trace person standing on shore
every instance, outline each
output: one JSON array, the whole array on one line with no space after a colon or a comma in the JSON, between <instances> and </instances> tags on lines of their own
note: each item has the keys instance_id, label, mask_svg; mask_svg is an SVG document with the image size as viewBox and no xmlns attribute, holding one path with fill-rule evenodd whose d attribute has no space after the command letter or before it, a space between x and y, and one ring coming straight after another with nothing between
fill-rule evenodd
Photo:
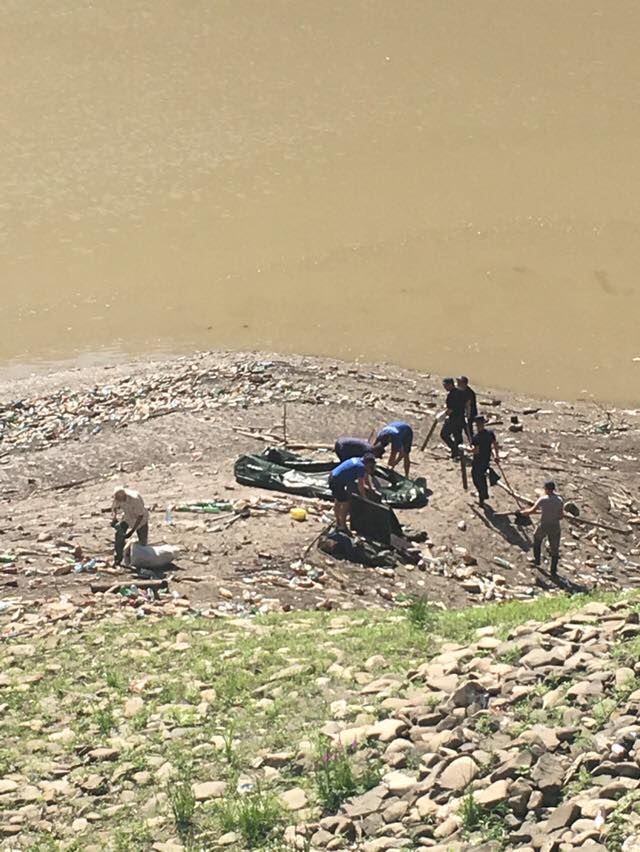
<instances>
[{"instance_id":1,"label":"person standing on shore","mask_svg":"<svg viewBox=\"0 0 640 852\"><path fill-rule=\"evenodd\" d=\"M474 420L477 432L471 439L471 448L473 453L472 470L472 478L478 494L481 508L489 497L487 482L487 473L491 459L492 449L497 463L499 460L499 449L495 433L487 428L484 416L476 416Z\"/></svg>"},{"instance_id":2,"label":"person standing on shore","mask_svg":"<svg viewBox=\"0 0 640 852\"><path fill-rule=\"evenodd\" d=\"M379 447L383 449L389 444L391 444L391 451L388 464L393 469L402 459L404 462L404 472L407 479L410 475L410 457L413 441L413 429L409 424L403 421L394 421L380 430L375 440L374 450Z\"/></svg>"},{"instance_id":3,"label":"person standing on shore","mask_svg":"<svg viewBox=\"0 0 640 852\"><path fill-rule=\"evenodd\" d=\"M550 480L544 483L544 495L537 500L531 508L519 511L519 516L529 516L535 513L541 513L541 519L534 533L533 554L532 562L536 567L540 567L543 540L548 539L551 558L550 573L556 576L559 557L559 550L561 534L561 527L560 522L564 516L564 500L556 493L554 481Z\"/></svg>"},{"instance_id":4,"label":"person standing on shore","mask_svg":"<svg viewBox=\"0 0 640 852\"><path fill-rule=\"evenodd\" d=\"M334 508L337 529L347 531L347 518L350 512L351 494L353 486L356 481L361 496L365 499L367 487L370 491L375 491L371 478L375 472L376 458L371 454L367 454L361 458L349 458L333 469L329 477L329 485L334 501Z\"/></svg>"},{"instance_id":5,"label":"person standing on shore","mask_svg":"<svg viewBox=\"0 0 640 852\"><path fill-rule=\"evenodd\" d=\"M384 449L382 445L378 444L373 445L364 439L345 436L337 438L334 449L337 456L340 461L344 461L350 458L361 458L368 454L372 454L378 459L384 454Z\"/></svg>"},{"instance_id":6,"label":"person standing on shore","mask_svg":"<svg viewBox=\"0 0 640 852\"><path fill-rule=\"evenodd\" d=\"M442 384L447 394L444 424L440 433L440 437L450 450L452 459L459 459L459 447L463 441L463 434L465 423L465 414L466 398L462 391L455 387L453 378L445 378Z\"/></svg>"},{"instance_id":7,"label":"person standing on shore","mask_svg":"<svg viewBox=\"0 0 640 852\"><path fill-rule=\"evenodd\" d=\"M140 494L136 490L119 487L114 491L112 509L112 526L115 530L114 559L114 565L121 565L126 541L135 533L141 545L146 545L148 541L148 529L149 513Z\"/></svg>"},{"instance_id":8,"label":"person standing on shore","mask_svg":"<svg viewBox=\"0 0 640 852\"><path fill-rule=\"evenodd\" d=\"M478 415L476 393L469 385L467 376L459 376L457 380L457 388L464 394L465 400L465 408L466 430L470 441L474 432L474 424Z\"/></svg>"}]
</instances>

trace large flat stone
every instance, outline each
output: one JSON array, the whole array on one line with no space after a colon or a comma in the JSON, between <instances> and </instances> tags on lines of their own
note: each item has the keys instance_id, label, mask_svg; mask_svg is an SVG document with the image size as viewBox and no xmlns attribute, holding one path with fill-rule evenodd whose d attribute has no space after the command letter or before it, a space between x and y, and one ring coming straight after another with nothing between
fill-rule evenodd
<instances>
[{"instance_id":1,"label":"large flat stone","mask_svg":"<svg viewBox=\"0 0 640 852\"><path fill-rule=\"evenodd\" d=\"M408 724L402 720L392 718L388 718L380 721L369 727L367 733L367 738L377 739L383 742L390 742L398 737L402 733L408 730Z\"/></svg>"},{"instance_id":2,"label":"large flat stone","mask_svg":"<svg viewBox=\"0 0 640 852\"><path fill-rule=\"evenodd\" d=\"M193 791L196 801L206 801L208 800L222 797L225 793L227 786L225 782L217 781L212 781L208 782L198 783L193 785Z\"/></svg>"},{"instance_id":3,"label":"large flat stone","mask_svg":"<svg viewBox=\"0 0 640 852\"><path fill-rule=\"evenodd\" d=\"M462 790L472 781L477 777L479 771L478 767L471 757L463 756L452 761L443 771L438 778L438 782L442 788L452 790Z\"/></svg>"},{"instance_id":4,"label":"large flat stone","mask_svg":"<svg viewBox=\"0 0 640 852\"><path fill-rule=\"evenodd\" d=\"M494 782L484 789L475 791L473 795L476 802L483 806L491 808L504 801L508 798L511 782L505 779Z\"/></svg>"},{"instance_id":5,"label":"large flat stone","mask_svg":"<svg viewBox=\"0 0 640 852\"><path fill-rule=\"evenodd\" d=\"M388 793L388 789L381 784L367 792L350 800L345 804L344 809L345 814L351 818L366 816L374 812L379 810L383 799Z\"/></svg>"},{"instance_id":6,"label":"large flat stone","mask_svg":"<svg viewBox=\"0 0 640 852\"><path fill-rule=\"evenodd\" d=\"M546 832L552 832L565 827L570 827L580 814L580 807L574 802L569 802L556 808L551 814L546 823Z\"/></svg>"},{"instance_id":7,"label":"large flat stone","mask_svg":"<svg viewBox=\"0 0 640 852\"><path fill-rule=\"evenodd\" d=\"M559 801L563 785L565 772L562 763L556 758L548 753L544 753L539 759L534 768L531 774L532 779L542 794L544 806L548 807L555 806Z\"/></svg>"},{"instance_id":8,"label":"large flat stone","mask_svg":"<svg viewBox=\"0 0 640 852\"><path fill-rule=\"evenodd\" d=\"M563 664L572 654L570 646L555 646L548 650L537 648L530 651L521 658L520 663L529 668L536 668L550 666L558 666Z\"/></svg>"}]
</instances>

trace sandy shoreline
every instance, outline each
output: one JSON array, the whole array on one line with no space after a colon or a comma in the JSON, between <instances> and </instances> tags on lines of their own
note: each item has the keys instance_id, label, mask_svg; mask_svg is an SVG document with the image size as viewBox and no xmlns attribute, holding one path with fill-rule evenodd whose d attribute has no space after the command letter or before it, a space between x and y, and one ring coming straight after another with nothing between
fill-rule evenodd
<instances>
[{"instance_id":1,"label":"sandy shoreline","mask_svg":"<svg viewBox=\"0 0 640 852\"><path fill-rule=\"evenodd\" d=\"M299 359L335 365L347 365L373 371L397 371L412 376L430 375L439 376L438 372L401 366L392 362L380 361L373 362L362 358L333 358L320 354L304 354L255 349L228 349L202 350L187 345L166 353L154 346L137 357L126 351L100 352L58 360L37 362L26 366L0 365L0 399L13 394L42 392L66 383L75 384L79 375L82 382L94 380L99 381L104 371L136 371L157 368L164 369L175 363L214 353L218 356L241 360L247 357L271 359L293 363ZM555 393L550 389L545 393L518 391L509 386L501 384L481 385L476 379L473 383L501 396L515 396L532 401L561 402L590 405L611 409L632 410L639 406L638 398L629 394L628 398L600 396L590 394L574 396ZM466 373L474 372L467 366Z\"/></svg>"},{"instance_id":2,"label":"sandy shoreline","mask_svg":"<svg viewBox=\"0 0 640 852\"><path fill-rule=\"evenodd\" d=\"M76 544L98 560L109 556L111 536L105 513L114 484L122 481L140 490L152 508L151 541L174 543L182 548L181 573L170 585L199 607L234 606L238 611L269 601L268 608L392 606L408 595L426 593L446 606L471 604L487 597L487 588L540 592L527 561L532 531L513 525L514 499L497 488L492 495L493 516L478 514L473 491L462 491L459 468L448 460L444 446L434 439L425 454L415 453L415 475L425 475L434 494L424 510L400 512L402 522L428 532L432 545L424 548L424 571L407 565L386 576L369 569L339 563L331 567L332 577L308 587L294 580L293 565L320 528L329 505L312 500L307 523L292 522L287 510L296 500L239 486L233 480L233 462L241 453L262 451L266 444L238 431L274 432L281 425L283 404L287 402L289 439L294 442L331 444L338 434L366 434L400 416L414 425L418 446L442 400L440 377L382 365L355 365L324 358L247 353L205 353L192 356L59 372L0 384L0 415L4 426L0 454L0 523L4 550L17 554L14 593L32 601L61 594L86 595L91 577L71 574L52 576ZM493 417L514 490L533 497L542 480L553 475L563 496L579 504L583 516L626 531L622 533L564 523L561 574L579 589L636 584L640 560L638 515L640 412L614 410L610 415L591 403L546 402L477 386L479 399L501 404L479 406ZM191 515L164 525L166 504L216 497L255 502L251 517L222 532L209 531L214 524ZM262 511L255 503L259 498L280 500L280 510ZM460 547L475 558L477 565L463 572ZM524 431L512 435L508 430L511 415L518 416ZM326 557L313 550L307 562L326 568ZM505 560L512 567L499 569L494 558Z\"/></svg>"}]
</instances>

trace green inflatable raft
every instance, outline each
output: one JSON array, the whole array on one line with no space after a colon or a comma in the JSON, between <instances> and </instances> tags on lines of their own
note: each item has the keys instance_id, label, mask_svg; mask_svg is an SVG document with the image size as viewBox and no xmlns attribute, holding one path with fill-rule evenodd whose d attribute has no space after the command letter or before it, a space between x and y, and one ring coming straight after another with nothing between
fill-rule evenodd
<instances>
[{"instance_id":1,"label":"green inflatable raft","mask_svg":"<svg viewBox=\"0 0 640 852\"><path fill-rule=\"evenodd\" d=\"M307 459L286 450L271 448L261 454L240 456L235 463L234 470L235 478L239 483L259 488L324 499L332 499L328 484L330 471L340 462L334 460L320 461ZM375 478L385 503L394 508L419 508L427 505L429 492L425 478L409 479L390 469L377 465Z\"/></svg>"}]
</instances>

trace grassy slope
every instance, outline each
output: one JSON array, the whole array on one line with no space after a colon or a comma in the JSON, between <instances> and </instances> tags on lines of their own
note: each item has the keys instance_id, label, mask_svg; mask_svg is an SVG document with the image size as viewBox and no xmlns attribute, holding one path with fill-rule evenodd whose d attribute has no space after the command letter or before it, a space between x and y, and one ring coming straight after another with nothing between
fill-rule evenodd
<instances>
[{"instance_id":1,"label":"grassy slope","mask_svg":"<svg viewBox=\"0 0 640 852\"><path fill-rule=\"evenodd\" d=\"M418 603L404 612L308 613L245 621L176 620L104 622L85 633L60 632L19 647L8 643L0 696L0 778L19 772L33 785L65 775L76 790L59 796L44 818L50 824L25 828L10 847L37 850L103 848L130 850L151 848L153 841L181 837L186 848L215 848L215 839L232 828L245 833L237 848L248 848L251 836L275 826L272 838L282 837L282 826L296 821L294 815L286 814L276 798L279 792L299 786L307 791L312 815L326 814L326 782L314 769L322 766L319 727L332 716L330 703L347 699L346 719L377 715L376 701L366 705L357 690L365 677L365 662L379 654L373 675L404 674L430 656L441 640L465 642L477 628L491 624L506 629L529 619L543 620L580 607L586 598L555 597L444 613ZM236 796L237 782L262 776L254 761L261 751L299 750L300 741L309 741L307 761L289 761L250 796ZM194 805L190 786L200 781L227 781L224 799ZM347 767L347 778L331 778L329 784L344 790L365 780ZM90 775L102 778L99 794L91 797L80 792ZM134 715L125 715L125 703L138 694L145 703ZM106 759L90 756L87 751L100 745L117 750ZM279 841L255 839L260 848L280 848ZM6 811L16 806L0 798L0 824Z\"/></svg>"}]
</instances>

